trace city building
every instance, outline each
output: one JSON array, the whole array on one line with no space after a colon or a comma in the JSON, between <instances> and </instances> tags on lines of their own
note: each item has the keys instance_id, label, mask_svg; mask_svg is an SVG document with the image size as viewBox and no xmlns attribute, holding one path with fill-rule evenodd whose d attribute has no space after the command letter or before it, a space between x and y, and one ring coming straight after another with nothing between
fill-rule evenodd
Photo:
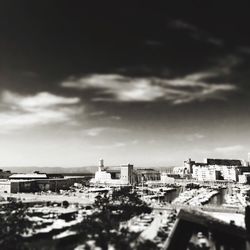
<instances>
[{"instance_id":1,"label":"city building","mask_svg":"<svg viewBox=\"0 0 250 250\"><path fill-rule=\"evenodd\" d=\"M119 168L119 173L116 168L114 172L112 174L112 168L105 168L104 165L104 161L100 159L100 164L98 168L98 170L95 174L95 177L90 180L90 183L94 185L102 185L111 186L128 185L132 185L134 180L133 175L133 165L129 164L125 165L121 165ZM114 177L115 172L115 178L111 178Z\"/></svg>"},{"instance_id":2,"label":"city building","mask_svg":"<svg viewBox=\"0 0 250 250\"><path fill-rule=\"evenodd\" d=\"M212 167L218 171L220 171L222 179L230 181L238 181L238 172L237 168L242 166L242 164L241 160L222 159L206 159L205 164Z\"/></svg>"},{"instance_id":3,"label":"city building","mask_svg":"<svg viewBox=\"0 0 250 250\"><path fill-rule=\"evenodd\" d=\"M189 161L184 161L184 170L183 168L184 174L192 174L193 172L193 166L195 165L195 161L192 161L190 157L188 160Z\"/></svg>"},{"instance_id":4,"label":"city building","mask_svg":"<svg viewBox=\"0 0 250 250\"><path fill-rule=\"evenodd\" d=\"M239 180L239 183L244 184L250 184L250 172L246 172L238 176Z\"/></svg>"},{"instance_id":5,"label":"city building","mask_svg":"<svg viewBox=\"0 0 250 250\"><path fill-rule=\"evenodd\" d=\"M133 165L129 164L125 165L122 165L121 168L120 180L123 182L127 182L129 184L133 184Z\"/></svg>"},{"instance_id":6,"label":"city building","mask_svg":"<svg viewBox=\"0 0 250 250\"><path fill-rule=\"evenodd\" d=\"M86 181L85 176L71 176L65 177L61 174L51 174L41 173L37 171L33 173L22 173L12 174L8 171L6 171L8 175L4 175L9 178L7 178L0 180L0 193L5 193L34 192L49 191L57 192L61 190L66 190L75 183L85 183Z\"/></svg>"},{"instance_id":7,"label":"city building","mask_svg":"<svg viewBox=\"0 0 250 250\"><path fill-rule=\"evenodd\" d=\"M105 182L109 182L111 179L111 174L107 172L104 168L104 162L102 158L100 161L100 166L99 164L98 170L95 174L94 181L97 183Z\"/></svg>"},{"instance_id":8,"label":"city building","mask_svg":"<svg viewBox=\"0 0 250 250\"><path fill-rule=\"evenodd\" d=\"M220 171L215 169L213 166L193 166L193 171L192 176L193 178L198 180L199 181L214 181L219 180L220 176Z\"/></svg>"},{"instance_id":9,"label":"city building","mask_svg":"<svg viewBox=\"0 0 250 250\"><path fill-rule=\"evenodd\" d=\"M220 168L221 174L224 180L233 181L235 182L238 181L238 171L236 167L234 166L221 166L221 170Z\"/></svg>"},{"instance_id":10,"label":"city building","mask_svg":"<svg viewBox=\"0 0 250 250\"><path fill-rule=\"evenodd\" d=\"M56 179L57 178L47 179L29 179L4 180L0 180L0 193L21 193L19 192L26 193L31 193L44 191L45 192L47 191L58 192L61 190L66 190L70 187L75 183L81 183L85 181L83 177L70 177L66 178L62 178Z\"/></svg>"},{"instance_id":11,"label":"city building","mask_svg":"<svg viewBox=\"0 0 250 250\"><path fill-rule=\"evenodd\" d=\"M135 168L134 174L135 182L137 183L141 183L147 181L156 181L160 180L160 171L156 170L157 169L147 168L137 168L136 170Z\"/></svg>"},{"instance_id":12,"label":"city building","mask_svg":"<svg viewBox=\"0 0 250 250\"><path fill-rule=\"evenodd\" d=\"M37 191L36 186L36 185L35 181L31 180L4 180L0 181L0 192L5 193L16 193L23 192L21 193L30 192L34 191L33 192Z\"/></svg>"},{"instance_id":13,"label":"city building","mask_svg":"<svg viewBox=\"0 0 250 250\"><path fill-rule=\"evenodd\" d=\"M203 161L202 163L189 160L184 162L184 166L181 168L177 168L175 169L175 173L182 173L182 175L186 173L191 173L192 177L193 178L199 181L212 181L221 180L237 182L239 179L238 175L239 176L244 172L249 172L250 170L247 166L244 166L244 161L232 159L214 159L208 158Z\"/></svg>"},{"instance_id":14,"label":"city building","mask_svg":"<svg viewBox=\"0 0 250 250\"><path fill-rule=\"evenodd\" d=\"M189 171L189 167L184 166L182 167L174 167L173 172L173 174L180 176L182 178L188 177L191 173Z\"/></svg>"},{"instance_id":15,"label":"city building","mask_svg":"<svg viewBox=\"0 0 250 250\"><path fill-rule=\"evenodd\" d=\"M11 193L11 182L7 180L0 180L0 193Z\"/></svg>"},{"instance_id":16,"label":"city building","mask_svg":"<svg viewBox=\"0 0 250 250\"><path fill-rule=\"evenodd\" d=\"M43 173L34 172L36 173L26 174L13 174L9 176L9 179L12 180L27 180L42 179L48 179L48 178L47 174Z\"/></svg>"},{"instance_id":17,"label":"city building","mask_svg":"<svg viewBox=\"0 0 250 250\"><path fill-rule=\"evenodd\" d=\"M105 167L105 171L109 173L110 173L112 179L120 179L121 175L121 167L119 166L114 166L110 167Z\"/></svg>"}]
</instances>

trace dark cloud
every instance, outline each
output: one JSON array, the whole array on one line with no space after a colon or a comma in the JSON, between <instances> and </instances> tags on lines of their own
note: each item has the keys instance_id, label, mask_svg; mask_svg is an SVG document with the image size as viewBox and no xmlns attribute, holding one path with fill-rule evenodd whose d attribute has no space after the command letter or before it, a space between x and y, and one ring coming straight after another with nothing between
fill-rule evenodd
<instances>
[{"instance_id":1,"label":"dark cloud","mask_svg":"<svg viewBox=\"0 0 250 250\"><path fill-rule=\"evenodd\" d=\"M136 1L120 4L110 1L104 4L98 2L89 3L77 1L73 4L66 1L56 1L52 3L45 1L25 1L20 4L17 0L10 3L1 4L1 43L0 47L1 57L1 65L3 70L18 71L32 71L47 77L52 80L78 73L109 73L120 67L138 67L143 64L151 69L156 75L164 67L170 67L178 73L207 65L207 57L222 56L227 48L220 49L213 45L220 45L222 41L233 46L247 39L245 27L247 29L245 12L243 6L241 15L236 15L236 20L231 20L231 15L237 13L237 8L218 4L202 5L197 1L192 1L188 3L176 4L164 4L160 1L156 3L144 3L140 1ZM193 38L180 31L176 32L169 28L168 24L172 22L177 26L192 31ZM204 44L200 40L208 43Z\"/></svg>"},{"instance_id":2,"label":"dark cloud","mask_svg":"<svg viewBox=\"0 0 250 250\"><path fill-rule=\"evenodd\" d=\"M28 126L32 135L39 132L33 130L43 124L51 126L42 136L48 140L52 135L59 144L61 138L56 136L60 124L63 134L72 133L80 152L84 151L81 147L83 141L78 133L82 128L83 134L90 133L84 139L85 147L98 145L105 150L111 137L114 148L126 151L128 146L136 147L139 156L139 144L146 146L146 141L154 141L157 149L164 148L160 157L165 157L165 148L169 148L170 155L177 155L179 145L185 140L184 153L190 149L189 143L199 140L207 152L211 149L215 153L239 149L248 148L239 141L248 137L246 130L250 122L246 114L250 111L249 66L250 68L249 4L245 2L231 4L227 1L201 1L197 0L177 1L147 1L137 0L120 2L116 1L45 1L13 0L0 2L0 117L2 130L23 131ZM130 132L115 141L118 135L112 137L110 127L119 132L125 129ZM218 138L222 141L220 145L215 145ZM34 106L34 102L40 101L40 106ZM153 149L144 148L146 153ZM234 134L240 134L238 139Z\"/></svg>"}]
</instances>

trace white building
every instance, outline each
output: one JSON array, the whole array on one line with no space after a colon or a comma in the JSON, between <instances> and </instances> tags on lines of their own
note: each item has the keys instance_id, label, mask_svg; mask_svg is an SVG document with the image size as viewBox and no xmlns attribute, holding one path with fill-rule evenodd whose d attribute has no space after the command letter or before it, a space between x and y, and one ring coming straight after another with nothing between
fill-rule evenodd
<instances>
[{"instance_id":1,"label":"white building","mask_svg":"<svg viewBox=\"0 0 250 250\"><path fill-rule=\"evenodd\" d=\"M106 172L107 171L103 170L97 169L99 170L95 173L95 178L93 179L97 182L103 182L111 180L111 174Z\"/></svg>"},{"instance_id":2,"label":"white building","mask_svg":"<svg viewBox=\"0 0 250 250\"><path fill-rule=\"evenodd\" d=\"M244 184L248 183L247 182L247 180L246 175L243 174L238 176L239 180L239 183Z\"/></svg>"},{"instance_id":3,"label":"white building","mask_svg":"<svg viewBox=\"0 0 250 250\"><path fill-rule=\"evenodd\" d=\"M0 193L11 193L11 182L8 180L1 180L0 183Z\"/></svg>"},{"instance_id":4,"label":"white building","mask_svg":"<svg viewBox=\"0 0 250 250\"><path fill-rule=\"evenodd\" d=\"M226 180L231 181L235 181L235 183L238 179L238 174L237 170L235 166L220 166L221 168L221 174L225 181Z\"/></svg>"},{"instance_id":5,"label":"white building","mask_svg":"<svg viewBox=\"0 0 250 250\"><path fill-rule=\"evenodd\" d=\"M239 180L239 183L243 184L247 184L249 181L250 177L250 173L246 172L247 173L243 173L243 174L238 176Z\"/></svg>"},{"instance_id":6,"label":"white building","mask_svg":"<svg viewBox=\"0 0 250 250\"><path fill-rule=\"evenodd\" d=\"M198 180L199 181L213 181L217 180L219 175L219 171L213 166L193 166L193 172L192 176L193 178Z\"/></svg>"},{"instance_id":7,"label":"white building","mask_svg":"<svg viewBox=\"0 0 250 250\"><path fill-rule=\"evenodd\" d=\"M121 173L120 175L120 179L113 179L111 178L111 174L106 171L104 167L104 161L102 160L100 160L100 164L98 170L95 174L95 177L90 180L90 183L97 185L105 185L109 186L116 185L131 185L133 182L133 165L129 164L125 165L122 165L120 168Z\"/></svg>"},{"instance_id":8,"label":"white building","mask_svg":"<svg viewBox=\"0 0 250 250\"><path fill-rule=\"evenodd\" d=\"M189 169L188 167L184 166L182 167L174 167L173 170L173 174L177 174L181 176L186 176L184 175L190 174Z\"/></svg>"},{"instance_id":9,"label":"white building","mask_svg":"<svg viewBox=\"0 0 250 250\"><path fill-rule=\"evenodd\" d=\"M205 158L204 163L194 163L192 167L193 173L192 172L192 177L198 180L205 181L211 181L220 179L228 181L232 181L237 182L238 180L239 169L245 163L240 160L222 159L206 159ZM188 161L193 163L191 160Z\"/></svg>"}]
</instances>

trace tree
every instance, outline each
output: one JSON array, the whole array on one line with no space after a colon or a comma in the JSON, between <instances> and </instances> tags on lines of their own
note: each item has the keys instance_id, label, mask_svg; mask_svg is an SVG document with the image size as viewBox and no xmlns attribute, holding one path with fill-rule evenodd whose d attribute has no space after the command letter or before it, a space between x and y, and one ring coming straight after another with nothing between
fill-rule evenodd
<instances>
[{"instance_id":1,"label":"tree","mask_svg":"<svg viewBox=\"0 0 250 250\"><path fill-rule=\"evenodd\" d=\"M83 222L75 227L79 244L85 244L89 240L95 240L95 245L105 250L111 245L116 249L136 249L137 243L135 242L139 235L139 233L133 233L129 232L127 228L120 229L119 227L121 222L126 221L130 219L134 216L139 215L143 213L149 213L152 211L145 202L142 201L135 192L131 192L127 189L123 189L119 190L115 190L110 194L105 194L97 196L95 202L93 206L94 213L90 216L86 218Z\"/></svg>"},{"instance_id":2,"label":"tree","mask_svg":"<svg viewBox=\"0 0 250 250\"><path fill-rule=\"evenodd\" d=\"M0 214L1 212L0 221L0 249L10 250L17 249L27 249L27 248L23 240L23 239L22 235L33 229L34 224L30 221L29 220L27 214L27 206L20 202L16 203L17 202L12 202L8 204L0 207Z\"/></svg>"}]
</instances>

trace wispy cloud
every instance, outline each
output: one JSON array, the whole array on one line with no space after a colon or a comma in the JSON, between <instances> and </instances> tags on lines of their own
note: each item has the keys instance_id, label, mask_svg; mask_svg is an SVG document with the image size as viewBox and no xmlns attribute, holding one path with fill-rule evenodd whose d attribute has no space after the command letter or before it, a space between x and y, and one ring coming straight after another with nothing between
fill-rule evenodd
<instances>
[{"instance_id":1,"label":"wispy cloud","mask_svg":"<svg viewBox=\"0 0 250 250\"><path fill-rule=\"evenodd\" d=\"M130 130L124 128L112 127L94 127L92 128L86 129L82 131L83 133L83 135L88 135L86 136L94 137L98 136L103 133L105 132L105 133L109 135L114 134L126 133Z\"/></svg>"},{"instance_id":2,"label":"wispy cloud","mask_svg":"<svg viewBox=\"0 0 250 250\"><path fill-rule=\"evenodd\" d=\"M98 128L94 128L88 129L85 131L88 136L95 137L97 136L104 131L108 129L105 127L96 127Z\"/></svg>"},{"instance_id":3,"label":"wispy cloud","mask_svg":"<svg viewBox=\"0 0 250 250\"><path fill-rule=\"evenodd\" d=\"M232 146L219 147L215 148L215 151L219 153L226 153L224 154L229 153L239 152L243 150L244 150L244 146L240 145L230 145Z\"/></svg>"},{"instance_id":4,"label":"wispy cloud","mask_svg":"<svg viewBox=\"0 0 250 250\"><path fill-rule=\"evenodd\" d=\"M173 104L181 104L196 101L204 101L210 99L226 100L226 95L236 90L236 85L225 83L216 84L218 83L208 83L207 80L214 77L218 76L218 72L214 71L209 71L207 72L200 72L173 79L166 79L153 77L145 78L136 78L115 74L108 74L104 75L100 74L96 74L80 78L81 79L70 79L62 83L62 86L66 88L72 88L84 90L90 89L94 90L94 95L92 98L93 101L128 102L151 102L159 100L163 100Z\"/></svg>"},{"instance_id":5,"label":"wispy cloud","mask_svg":"<svg viewBox=\"0 0 250 250\"><path fill-rule=\"evenodd\" d=\"M0 103L2 111L0 114L0 128L2 133L20 129L27 128L33 126L66 122L72 122L72 118L76 115L82 112L82 108L76 107L72 107L79 103L80 99L75 97L71 98L60 96L55 95L46 92L42 92L32 96L24 96L7 91L3 91L0 97Z\"/></svg>"},{"instance_id":6,"label":"wispy cloud","mask_svg":"<svg viewBox=\"0 0 250 250\"><path fill-rule=\"evenodd\" d=\"M171 28L175 29L188 31L190 35L193 39L208 43L213 45L219 47L223 46L224 43L222 39L219 38L214 36L209 32L205 31L205 30L198 27L185 21L176 19L178 20L174 20L170 21L168 26Z\"/></svg>"},{"instance_id":7,"label":"wispy cloud","mask_svg":"<svg viewBox=\"0 0 250 250\"><path fill-rule=\"evenodd\" d=\"M195 134L190 134L186 136L186 139L189 141L201 140L202 139L205 137L203 134L197 133L193 133Z\"/></svg>"}]
</instances>

